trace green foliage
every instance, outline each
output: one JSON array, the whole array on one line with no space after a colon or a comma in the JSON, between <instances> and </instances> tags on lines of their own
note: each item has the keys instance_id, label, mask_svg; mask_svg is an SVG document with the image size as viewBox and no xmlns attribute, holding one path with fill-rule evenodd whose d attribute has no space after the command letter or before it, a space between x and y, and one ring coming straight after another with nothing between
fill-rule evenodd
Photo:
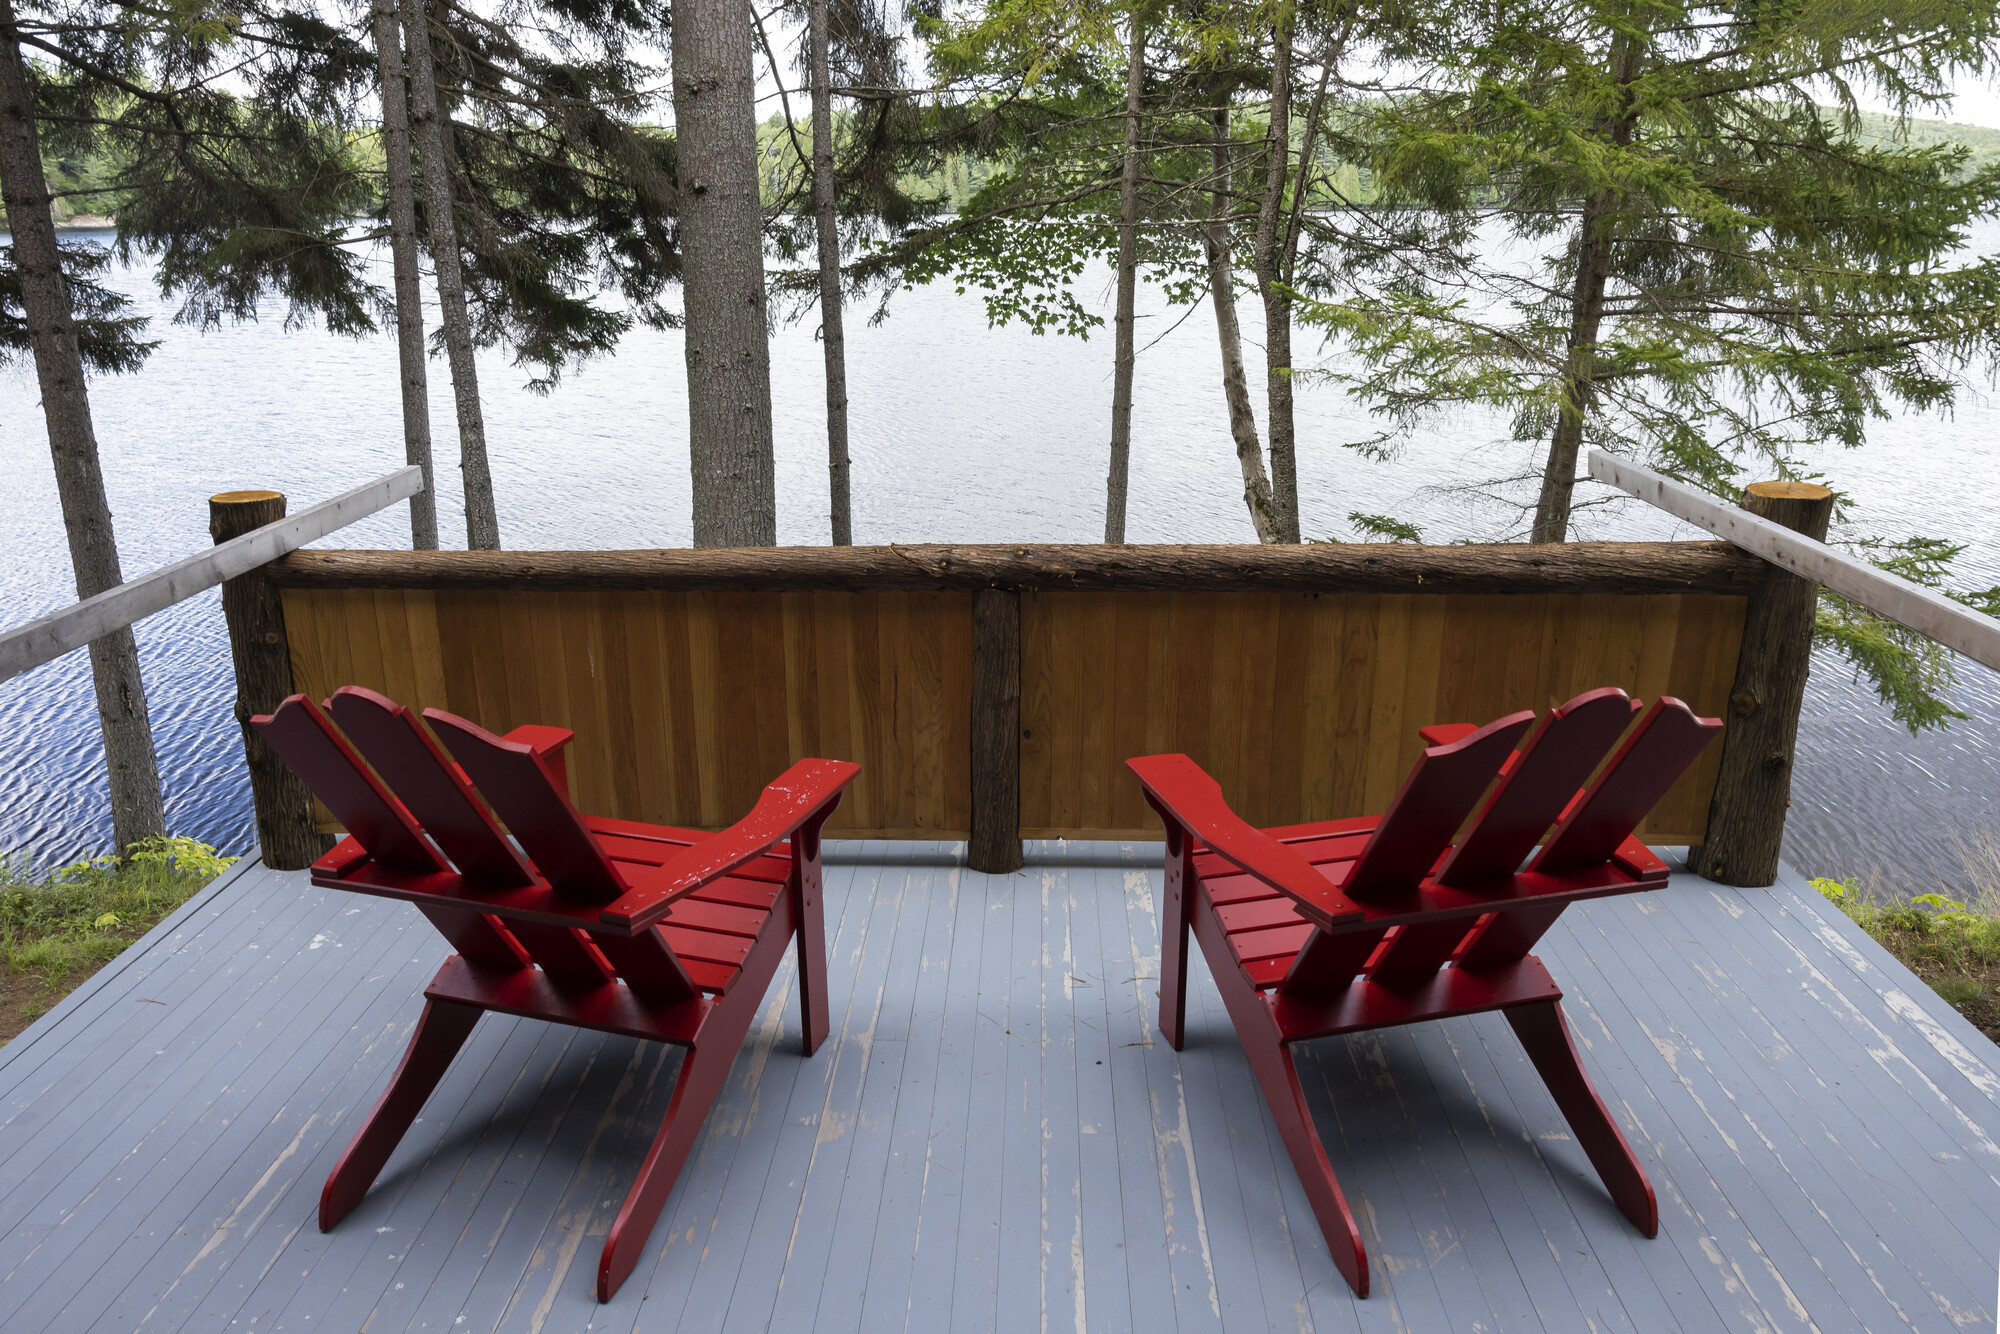
<instances>
[{"instance_id":1,"label":"green foliage","mask_svg":"<svg viewBox=\"0 0 2000 1334\"><path fill-rule=\"evenodd\" d=\"M73 971L108 960L237 860L189 837L171 836L143 841L124 860L111 855L87 859L37 879L12 866L0 865L0 949L9 970L37 976L52 988Z\"/></svg>"},{"instance_id":2,"label":"green foliage","mask_svg":"<svg viewBox=\"0 0 2000 1334\"><path fill-rule=\"evenodd\" d=\"M1919 894L1905 903L1877 903L1851 884L1822 877L1810 883L1821 895L1906 963L1924 973L1961 974L2000 963L2000 917L1984 899L1979 911L1939 893Z\"/></svg>"},{"instance_id":3,"label":"green foliage","mask_svg":"<svg viewBox=\"0 0 2000 1334\"><path fill-rule=\"evenodd\" d=\"M1903 122L1861 118L1852 100L1866 89L1909 111L1943 101L1953 67L1981 67L2000 53L2000 12L1962 0L1801 0L1781 7L1597 0L1557 7L1510 0L1462 17L1405 91L1371 104L1354 142L1402 233L1375 258L1357 256L1351 293L1308 301L1301 309L1355 358L1344 382L1398 433L1464 403L1504 408L1538 475L1563 426L1573 444L1604 447L1726 494L1740 471L1795 476L1801 445L1862 443L1868 422L1891 411L1937 411L1952 403L1963 368L1994 356L2000 264L1958 255L1972 222L2000 211L2000 165ZM1541 500L1559 491L1567 514L1571 471L1556 467Z\"/></svg>"},{"instance_id":4,"label":"green foliage","mask_svg":"<svg viewBox=\"0 0 2000 1334\"><path fill-rule=\"evenodd\" d=\"M1840 653L1854 670L1856 679L1866 678L1893 716L1914 735L1969 717L1950 705L1946 696L1957 680L1955 655L1940 645L1831 591L1821 590L1816 612L1814 643ZM1963 545L1923 536L1894 541L1873 536L1845 544L1885 571L1940 592L1988 616L2000 609L2000 586L1977 592L1954 589L1945 582Z\"/></svg>"},{"instance_id":5,"label":"green foliage","mask_svg":"<svg viewBox=\"0 0 2000 1334\"><path fill-rule=\"evenodd\" d=\"M98 373L120 373L138 370L158 342L140 337L147 323L145 317L128 314L130 299L101 284L97 277L109 263L112 255L101 245L59 238L58 245L69 288L79 347L86 369ZM0 366L31 357L30 335L21 301L19 277L11 245L0 251Z\"/></svg>"},{"instance_id":6,"label":"green foliage","mask_svg":"<svg viewBox=\"0 0 2000 1334\"><path fill-rule=\"evenodd\" d=\"M1350 512L1348 519L1364 535L1378 541L1420 544L1424 539L1420 528L1413 523L1390 516Z\"/></svg>"}]
</instances>

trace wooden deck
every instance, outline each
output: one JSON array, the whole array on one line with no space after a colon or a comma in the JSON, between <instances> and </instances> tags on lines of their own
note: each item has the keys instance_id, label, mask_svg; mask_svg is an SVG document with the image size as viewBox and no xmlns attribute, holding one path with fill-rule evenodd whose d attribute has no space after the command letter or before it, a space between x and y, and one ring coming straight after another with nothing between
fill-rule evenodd
<instances>
[{"instance_id":1,"label":"wooden deck","mask_svg":"<svg viewBox=\"0 0 2000 1334\"><path fill-rule=\"evenodd\" d=\"M1647 1242L1614 1210L1505 1026L1493 1015L1312 1044L1300 1062L1332 1157L1368 1234L1377 1295L1358 1303L1333 1269L1205 971L1196 965L1186 1053L1175 1055L1154 1031L1156 846L1046 845L1021 874L989 877L961 869L956 845L833 844L827 889L834 1035L815 1059L801 1059L787 965L652 1240L653 1253L608 1307L591 1300L593 1258L670 1093L676 1052L489 1015L368 1199L330 1236L314 1226L319 1184L399 1055L444 946L415 911L248 866L224 878L0 1053L0 1328L12 1330L422 1330L955 1331L1991 1329L2000 1251L2000 1053L1800 882L1740 892L1679 875L1666 892L1572 908L1543 945L1596 1077L1656 1184L1663 1231Z\"/></svg>"}]
</instances>

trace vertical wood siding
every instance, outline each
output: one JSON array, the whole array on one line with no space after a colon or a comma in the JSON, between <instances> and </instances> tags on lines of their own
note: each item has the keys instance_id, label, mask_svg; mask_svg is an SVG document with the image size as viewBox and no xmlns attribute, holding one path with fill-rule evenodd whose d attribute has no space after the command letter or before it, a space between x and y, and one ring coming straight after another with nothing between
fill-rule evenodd
<instances>
[{"instance_id":1,"label":"vertical wood siding","mask_svg":"<svg viewBox=\"0 0 2000 1334\"><path fill-rule=\"evenodd\" d=\"M828 829L844 836L963 837L969 824L970 593L529 593L286 590L285 607L297 688L321 699L342 684L367 685L415 708L439 706L499 733L526 722L574 729L568 762L573 798L592 814L693 827L725 826L751 808L763 785L800 756L858 760L864 768Z\"/></svg>"},{"instance_id":2,"label":"vertical wood siding","mask_svg":"<svg viewBox=\"0 0 2000 1334\"><path fill-rule=\"evenodd\" d=\"M1438 722L1484 722L1518 709L1546 710L1587 689L1614 684L1643 699L1674 694L1705 716L1724 716L1741 634L1744 599L1710 595L1480 595L1136 594L1065 593L1023 596L1022 836L1120 837L1160 828L1122 764L1127 755L1184 751L1216 777L1238 814L1262 828L1384 811L1422 747L1416 728ZM1721 750L1716 745L1674 787L1640 832L1656 843L1700 842Z\"/></svg>"},{"instance_id":3,"label":"vertical wood siding","mask_svg":"<svg viewBox=\"0 0 2000 1334\"><path fill-rule=\"evenodd\" d=\"M1384 810L1422 745L1416 727L1549 707L1593 686L1618 685L1643 699L1676 694L1703 715L1724 716L1741 634L1744 599L1717 595L1431 595L1025 593L1022 597L1021 817L1023 837L1127 837L1159 828L1121 762L1130 755L1184 750L1216 776L1240 814L1263 827ZM297 685L319 699L341 684L364 684L416 707L441 706L498 732L529 721L574 728L570 767L576 802L591 813L693 827L721 827L749 809L763 783L804 754L856 760L864 769L828 831L845 836L964 838L970 823L971 593L524 593L288 589L283 596ZM1700 842L1721 748L1712 747L1640 829L1654 843Z\"/></svg>"}]
</instances>

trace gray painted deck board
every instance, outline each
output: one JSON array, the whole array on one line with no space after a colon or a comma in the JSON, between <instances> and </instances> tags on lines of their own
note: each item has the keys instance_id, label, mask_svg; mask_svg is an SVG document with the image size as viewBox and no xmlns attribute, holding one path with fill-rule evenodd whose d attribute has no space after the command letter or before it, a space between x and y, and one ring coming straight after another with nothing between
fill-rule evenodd
<instances>
[{"instance_id":1,"label":"gray painted deck board","mask_svg":"<svg viewBox=\"0 0 2000 1334\"><path fill-rule=\"evenodd\" d=\"M597 1251L670 1095L680 1054L633 1041L489 1015L366 1200L330 1235L316 1228L318 1187L399 1057L444 947L415 913L249 866L224 877L0 1052L0 1328L75 1330L741 1330L1617 1330L1989 1328L2000 1245L2000 1052L1793 875L1768 890L1727 890L1681 875L1660 894L1573 908L1542 945L1591 1069L1656 1184L1663 1235L1648 1242L1615 1211L1503 1020L1491 1015L1307 1044L1298 1057L1316 1119L1369 1242L1375 1295L1357 1303L1335 1272L1203 964L1195 964L1184 1053L1158 1035L1157 848L1049 844L1011 877L965 871L951 846L836 844L826 890L832 1032L816 1057L802 1058L792 969L783 967L636 1273L609 1307L591 1301Z\"/></svg>"}]
</instances>

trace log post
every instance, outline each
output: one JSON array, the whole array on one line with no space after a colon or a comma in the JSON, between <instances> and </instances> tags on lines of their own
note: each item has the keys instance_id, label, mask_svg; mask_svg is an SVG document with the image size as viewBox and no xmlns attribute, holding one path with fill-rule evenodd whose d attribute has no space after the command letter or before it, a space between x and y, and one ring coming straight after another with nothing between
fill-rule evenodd
<instances>
[{"instance_id":1,"label":"log post","mask_svg":"<svg viewBox=\"0 0 2000 1334\"><path fill-rule=\"evenodd\" d=\"M1024 864L1019 829L1021 661L1020 594L1009 590L983 587L974 593L970 752L971 825L968 852L968 867L983 873L1011 873Z\"/></svg>"},{"instance_id":2,"label":"log post","mask_svg":"<svg viewBox=\"0 0 2000 1334\"><path fill-rule=\"evenodd\" d=\"M234 713L242 733L248 766L262 861L274 870L297 870L308 866L330 846L330 840L317 832L312 797L307 787L248 724L252 715L271 713L294 689L281 597L264 568L223 582L222 600L237 685ZM275 491L237 491L210 497L211 535L218 545L285 517L286 497Z\"/></svg>"},{"instance_id":3,"label":"log post","mask_svg":"<svg viewBox=\"0 0 2000 1334\"><path fill-rule=\"evenodd\" d=\"M1707 818L1705 844L1690 849L1689 868L1714 882L1746 888L1774 884L1789 799L1799 719L1808 672L1818 590L1817 583L1771 565L1762 583L1749 595L1736 673L1729 698L1720 767ZM1740 503L1746 510L1819 541L1825 540L1834 494L1823 486L1790 482L1762 482L1749 485Z\"/></svg>"}]
</instances>

